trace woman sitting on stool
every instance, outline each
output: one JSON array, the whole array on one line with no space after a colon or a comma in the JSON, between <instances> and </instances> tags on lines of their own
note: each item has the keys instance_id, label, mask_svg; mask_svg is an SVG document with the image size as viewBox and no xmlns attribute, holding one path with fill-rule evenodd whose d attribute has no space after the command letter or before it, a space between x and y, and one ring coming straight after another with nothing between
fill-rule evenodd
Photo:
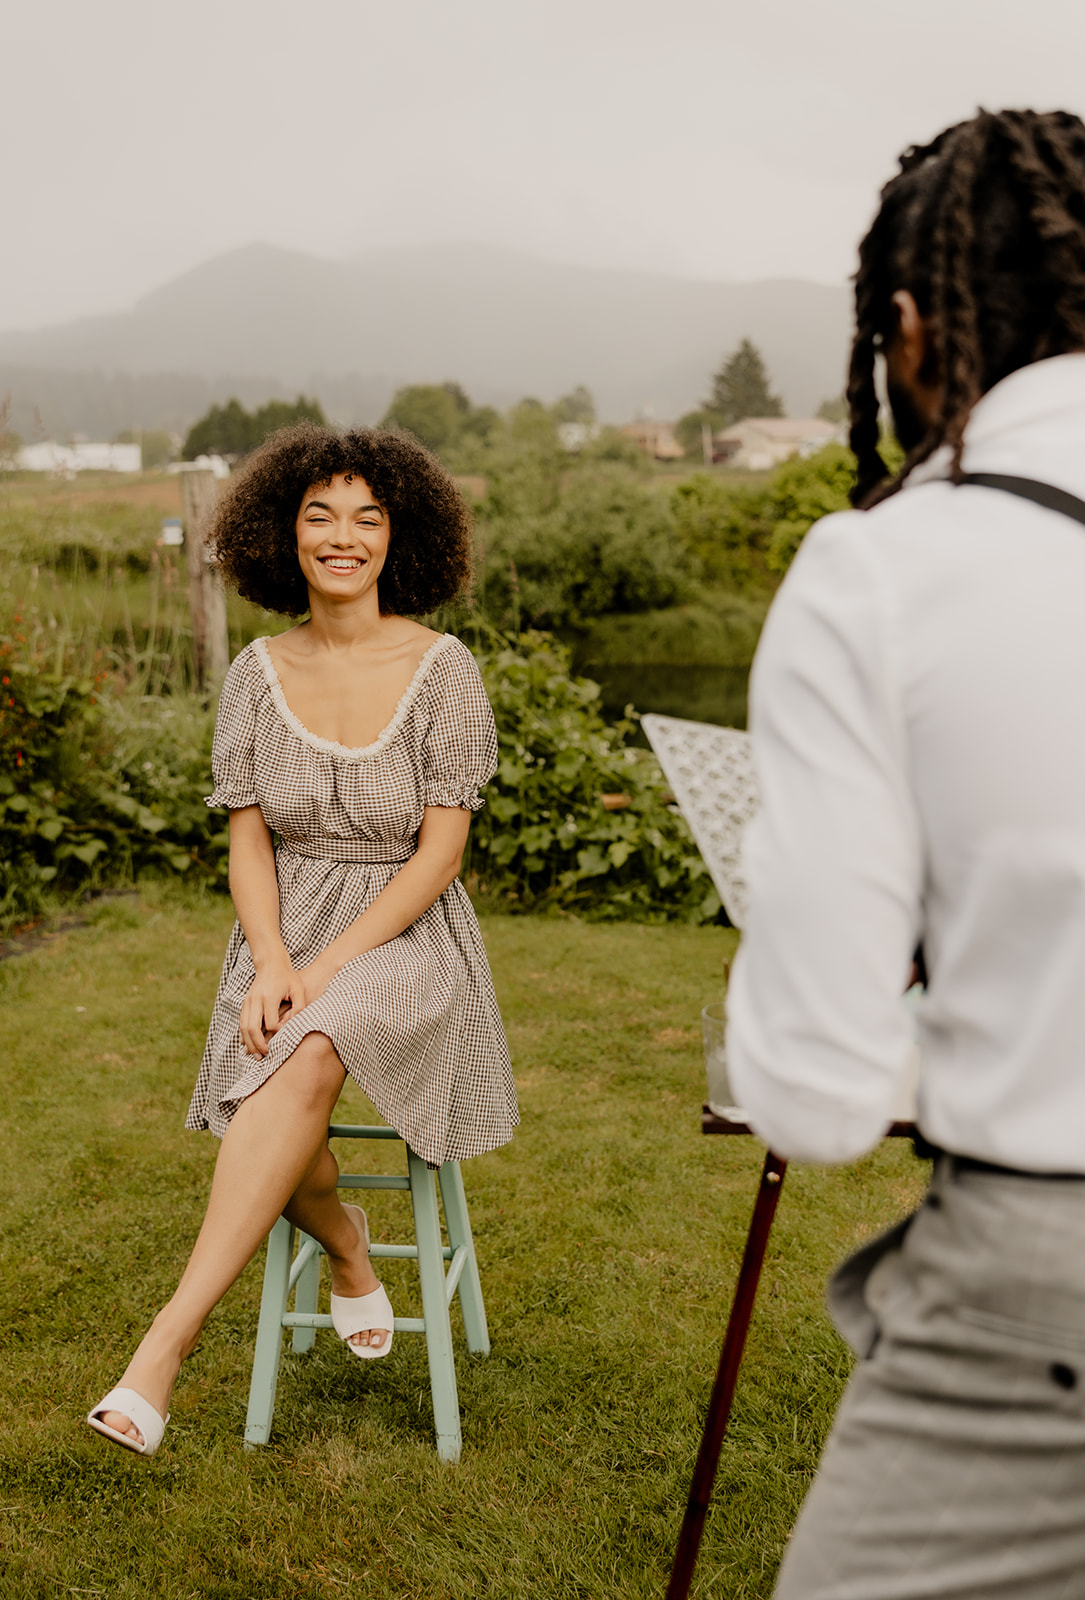
<instances>
[{"instance_id":1,"label":"woman sitting on stool","mask_svg":"<svg viewBox=\"0 0 1085 1600\"><path fill-rule=\"evenodd\" d=\"M454 598L470 580L470 525L459 491L434 458L407 436L374 430L339 432L303 423L274 435L253 454L220 503L212 534L216 566L241 595L268 609L309 619L273 638L258 638L237 656L223 686L214 741L212 805L230 810L230 887L237 911L187 1125L222 1138L206 1216L178 1289L156 1317L116 1387L89 1413L89 1425L120 1445L150 1456L161 1441L172 1387L211 1310L242 1271L280 1214L318 1241L330 1261L333 1325L356 1357L383 1357L392 1345L392 1310L369 1262L366 1214L337 1199L338 1165L328 1145L328 1123L348 1073L415 1152L433 1166L489 1151L509 1141L518 1119L509 1058L478 923L458 875L470 819L498 761L493 716L474 659L461 641L410 619Z\"/></svg>"}]
</instances>

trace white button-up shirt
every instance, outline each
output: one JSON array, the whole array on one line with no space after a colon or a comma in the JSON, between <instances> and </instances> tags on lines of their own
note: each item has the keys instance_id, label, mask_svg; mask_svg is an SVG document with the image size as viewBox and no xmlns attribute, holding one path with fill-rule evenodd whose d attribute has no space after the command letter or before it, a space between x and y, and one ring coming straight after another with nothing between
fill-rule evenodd
<instances>
[{"instance_id":1,"label":"white button-up shirt","mask_svg":"<svg viewBox=\"0 0 1085 1600\"><path fill-rule=\"evenodd\" d=\"M949 485L944 457L881 507L829 516L810 531L770 611L751 678L751 730L763 804L743 844L751 905L730 991L728 1048L733 1090L762 1137L784 1157L833 1162L852 1160L882 1137L909 1070L916 1015L903 999L914 946L923 940L930 982L917 1011L922 1061L918 1121L927 1139L953 1152L1036 1171L1085 1171L1085 525L995 489ZM964 468L1041 479L1085 499L1085 353L1047 359L1010 375L978 402L967 427Z\"/></svg>"}]
</instances>

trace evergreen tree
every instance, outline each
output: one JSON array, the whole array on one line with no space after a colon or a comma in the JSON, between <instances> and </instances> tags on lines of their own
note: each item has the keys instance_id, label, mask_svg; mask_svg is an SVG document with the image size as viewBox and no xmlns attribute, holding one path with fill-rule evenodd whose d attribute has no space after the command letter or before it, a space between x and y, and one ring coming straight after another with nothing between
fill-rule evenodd
<instances>
[{"instance_id":1,"label":"evergreen tree","mask_svg":"<svg viewBox=\"0 0 1085 1600\"><path fill-rule=\"evenodd\" d=\"M573 391L557 400L552 408L553 413L557 421L590 424L596 422L596 410L593 397L588 389L583 385L578 385Z\"/></svg>"},{"instance_id":2,"label":"evergreen tree","mask_svg":"<svg viewBox=\"0 0 1085 1600\"><path fill-rule=\"evenodd\" d=\"M769 376L760 352L748 338L744 338L731 355L727 358L713 377L711 394L703 403L703 410L718 418L717 426L726 428L747 417L782 417L784 413L781 399L771 392Z\"/></svg>"},{"instance_id":3,"label":"evergreen tree","mask_svg":"<svg viewBox=\"0 0 1085 1600\"><path fill-rule=\"evenodd\" d=\"M222 406L214 405L189 431L182 449L182 460L193 460L204 454L215 454L235 459L252 450L275 430L301 420L309 420L323 425L326 419L318 401L300 394L293 403L275 400L270 401L250 415L235 397Z\"/></svg>"}]
</instances>

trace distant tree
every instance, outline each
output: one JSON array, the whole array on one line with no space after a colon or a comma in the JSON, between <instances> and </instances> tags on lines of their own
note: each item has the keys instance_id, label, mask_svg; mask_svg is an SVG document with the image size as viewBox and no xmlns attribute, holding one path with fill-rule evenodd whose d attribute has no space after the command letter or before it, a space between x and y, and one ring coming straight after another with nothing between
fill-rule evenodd
<instances>
[{"instance_id":1,"label":"distant tree","mask_svg":"<svg viewBox=\"0 0 1085 1600\"><path fill-rule=\"evenodd\" d=\"M782 400L771 392L769 375L760 351L747 337L724 362L713 377L711 393L701 408L718 419L717 427L728 427L747 417L780 417L784 415Z\"/></svg>"},{"instance_id":2,"label":"distant tree","mask_svg":"<svg viewBox=\"0 0 1085 1600\"><path fill-rule=\"evenodd\" d=\"M324 426L326 420L318 401L299 394L293 403L276 400L269 401L250 415L236 398L232 398L222 407L215 405L190 429L182 448L182 460L193 460L204 454L216 454L235 459L244 455L261 443L272 431L306 419Z\"/></svg>"},{"instance_id":3,"label":"distant tree","mask_svg":"<svg viewBox=\"0 0 1085 1600\"><path fill-rule=\"evenodd\" d=\"M493 406L474 407L464 422L464 434L485 444L491 442L501 427L501 415Z\"/></svg>"},{"instance_id":4,"label":"distant tree","mask_svg":"<svg viewBox=\"0 0 1085 1600\"><path fill-rule=\"evenodd\" d=\"M713 431L725 425L716 412L700 409L684 414L675 425L675 435L678 441L687 454L695 458L701 455L703 446L703 427L706 423Z\"/></svg>"},{"instance_id":5,"label":"distant tree","mask_svg":"<svg viewBox=\"0 0 1085 1600\"><path fill-rule=\"evenodd\" d=\"M452 446L460 436L472 412L471 402L458 384L449 382L439 385L412 385L399 389L393 397L381 422L381 426L405 429L430 448L439 452Z\"/></svg>"},{"instance_id":6,"label":"distant tree","mask_svg":"<svg viewBox=\"0 0 1085 1600\"><path fill-rule=\"evenodd\" d=\"M186 437L182 449L182 460L193 460L203 454L217 454L236 457L243 454L252 447L252 419L236 398L232 398L223 406L213 405L206 414L193 425Z\"/></svg>"},{"instance_id":7,"label":"distant tree","mask_svg":"<svg viewBox=\"0 0 1085 1600\"><path fill-rule=\"evenodd\" d=\"M472 403L463 388L456 382L446 381L441 387L450 395L460 415L465 418L470 415L473 409Z\"/></svg>"},{"instance_id":8,"label":"distant tree","mask_svg":"<svg viewBox=\"0 0 1085 1600\"><path fill-rule=\"evenodd\" d=\"M596 409L593 397L588 389L583 385L578 385L573 391L559 399L552 407L553 415L558 422L569 422L590 424L596 421Z\"/></svg>"},{"instance_id":9,"label":"distant tree","mask_svg":"<svg viewBox=\"0 0 1085 1600\"><path fill-rule=\"evenodd\" d=\"M293 403L275 400L268 401L254 413L252 418L254 439L253 446L262 442L270 433L299 421L311 421L322 426L326 425L326 418L316 397L311 400L300 394Z\"/></svg>"},{"instance_id":10,"label":"distant tree","mask_svg":"<svg viewBox=\"0 0 1085 1600\"><path fill-rule=\"evenodd\" d=\"M815 414L818 418L826 420L835 424L843 423L849 419L849 409L846 395L842 392L839 396L823 400Z\"/></svg>"},{"instance_id":11,"label":"distant tree","mask_svg":"<svg viewBox=\"0 0 1085 1600\"><path fill-rule=\"evenodd\" d=\"M22 437L10 426L12 406L10 392L0 402L0 466L9 469L13 468L18 453L23 447Z\"/></svg>"},{"instance_id":12,"label":"distant tree","mask_svg":"<svg viewBox=\"0 0 1085 1600\"><path fill-rule=\"evenodd\" d=\"M117 434L115 443L138 443L141 448L141 457L143 470L150 470L167 465L176 455L177 437L162 429L127 429Z\"/></svg>"}]
</instances>

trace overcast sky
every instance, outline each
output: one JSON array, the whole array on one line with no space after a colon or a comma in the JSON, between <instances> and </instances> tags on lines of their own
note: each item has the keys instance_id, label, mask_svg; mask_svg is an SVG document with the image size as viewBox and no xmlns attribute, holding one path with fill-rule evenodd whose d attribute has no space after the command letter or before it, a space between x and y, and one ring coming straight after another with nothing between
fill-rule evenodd
<instances>
[{"instance_id":1,"label":"overcast sky","mask_svg":"<svg viewBox=\"0 0 1085 1600\"><path fill-rule=\"evenodd\" d=\"M334 258L386 245L465 239L495 242L575 263L652 269L725 280L788 276L839 282L852 271L856 243L899 150L983 105L1085 108L1085 3L1081 0L562 0L193 0L167 6L140 0L56 0L6 14L0 122L6 247L0 257L0 328L28 327L129 305L143 292L218 253L258 239Z\"/></svg>"}]
</instances>

